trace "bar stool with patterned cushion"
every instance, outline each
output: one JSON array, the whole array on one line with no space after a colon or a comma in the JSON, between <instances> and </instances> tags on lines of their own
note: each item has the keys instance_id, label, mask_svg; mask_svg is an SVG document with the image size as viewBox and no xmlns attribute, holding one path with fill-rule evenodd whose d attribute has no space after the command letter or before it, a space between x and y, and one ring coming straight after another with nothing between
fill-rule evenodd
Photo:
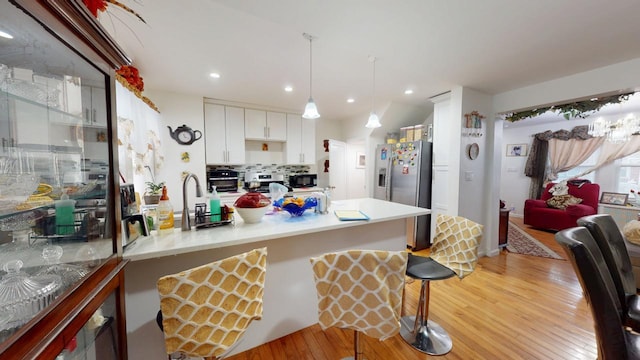
<instances>
[{"instance_id":1,"label":"bar stool with patterned cushion","mask_svg":"<svg viewBox=\"0 0 640 360\"><path fill-rule=\"evenodd\" d=\"M344 252L329 253L310 259L313 269L318 299L319 324L323 330L332 327L346 328L354 330L354 357L345 359L362 359L362 352L360 340L360 332L382 341L398 333L400 329L400 320L404 287L404 275L406 268L408 252L403 251L349 250Z\"/></svg>"},{"instance_id":2,"label":"bar stool with patterned cushion","mask_svg":"<svg viewBox=\"0 0 640 360\"><path fill-rule=\"evenodd\" d=\"M160 296L161 322L165 340L165 347L170 360L172 354L180 354L192 357L202 357L206 359L215 359L224 354L240 339L252 320L261 319L262 313L267 250L262 248L161 278L157 281L157 288Z\"/></svg>"},{"instance_id":3,"label":"bar stool with patterned cushion","mask_svg":"<svg viewBox=\"0 0 640 360\"><path fill-rule=\"evenodd\" d=\"M423 257L409 254L406 274L413 278L422 280L419 301L416 316L403 316L401 320L401 335L406 342L419 351L432 355L442 355L448 353L452 347L451 339L445 330L437 323L428 319L429 311L429 303L430 281L447 279L457 275L461 279L470 274L474 269L478 259L477 248L483 236L483 226L467 219L462 217L439 214L437 217L436 232L430 251L430 257Z\"/></svg>"}]
</instances>

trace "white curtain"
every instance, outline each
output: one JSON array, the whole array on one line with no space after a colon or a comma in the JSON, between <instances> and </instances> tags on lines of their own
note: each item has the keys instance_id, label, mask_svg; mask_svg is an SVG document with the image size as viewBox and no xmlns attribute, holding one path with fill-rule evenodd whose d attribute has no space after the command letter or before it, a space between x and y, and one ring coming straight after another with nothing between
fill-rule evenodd
<instances>
[{"instance_id":1,"label":"white curtain","mask_svg":"<svg viewBox=\"0 0 640 360\"><path fill-rule=\"evenodd\" d=\"M640 135L633 135L629 141L623 143L617 144L606 141L602 145L600 154L596 164L582 173L574 177L575 178L583 176L598 169L603 166L621 158L625 157L634 153L640 151Z\"/></svg>"},{"instance_id":2,"label":"white curtain","mask_svg":"<svg viewBox=\"0 0 640 360\"><path fill-rule=\"evenodd\" d=\"M592 155L604 142L604 138L600 137L598 138L592 138L584 140L574 138L565 140L556 138L552 138L548 140L549 146L550 172L547 179L551 181L557 179L557 173L567 171L579 165Z\"/></svg>"}]
</instances>

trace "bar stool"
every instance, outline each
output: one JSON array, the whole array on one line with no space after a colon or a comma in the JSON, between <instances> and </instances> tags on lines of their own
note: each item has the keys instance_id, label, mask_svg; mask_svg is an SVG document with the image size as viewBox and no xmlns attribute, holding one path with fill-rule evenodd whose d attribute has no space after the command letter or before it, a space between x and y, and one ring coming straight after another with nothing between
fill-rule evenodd
<instances>
[{"instance_id":1,"label":"bar stool","mask_svg":"<svg viewBox=\"0 0 640 360\"><path fill-rule=\"evenodd\" d=\"M400 333L403 339L414 348L422 352L432 355L442 355L448 353L452 348L452 341L446 331L437 323L428 319L429 311L430 281L447 279L457 275L462 279L473 271L477 262L477 248L483 236L483 226L467 219L462 217L439 214L437 218L436 233L431 248L430 257L423 257L409 254L406 275L412 278L422 280L416 316L403 316L401 320L401 328Z\"/></svg>"},{"instance_id":2,"label":"bar stool","mask_svg":"<svg viewBox=\"0 0 640 360\"><path fill-rule=\"evenodd\" d=\"M170 360L176 354L193 357L202 357L206 359L215 359L227 352L242 336L253 319L261 319L262 314L267 248L261 248L178 273L162 277L156 282L160 298L160 311L158 321L164 334L166 351Z\"/></svg>"},{"instance_id":3,"label":"bar stool","mask_svg":"<svg viewBox=\"0 0 640 360\"><path fill-rule=\"evenodd\" d=\"M342 252L328 253L311 259L318 299L319 324L323 330L332 327L346 328L354 330L354 357L344 358L361 360L363 354L360 339L361 333L382 341L398 333L400 329L400 321L407 257L408 253L404 251L347 250Z\"/></svg>"}]
</instances>

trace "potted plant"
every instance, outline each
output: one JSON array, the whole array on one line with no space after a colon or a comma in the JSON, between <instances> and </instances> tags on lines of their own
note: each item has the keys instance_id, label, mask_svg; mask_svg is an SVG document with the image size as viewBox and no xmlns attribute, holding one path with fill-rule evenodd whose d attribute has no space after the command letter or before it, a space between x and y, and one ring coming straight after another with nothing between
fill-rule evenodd
<instances>
[{"instance_id":1,"label":"potted plant","mask_svg":"<svg viewBox=\"0 0 640 360\"><path fill-rule=\"evenodd\" d=\"M165 184L165 182L156 183L149 181L146 184L146 190L144 196L144 200L146 205L153 204L158 204L161 196L162 190Z\"/></svg>"}]
</instances>

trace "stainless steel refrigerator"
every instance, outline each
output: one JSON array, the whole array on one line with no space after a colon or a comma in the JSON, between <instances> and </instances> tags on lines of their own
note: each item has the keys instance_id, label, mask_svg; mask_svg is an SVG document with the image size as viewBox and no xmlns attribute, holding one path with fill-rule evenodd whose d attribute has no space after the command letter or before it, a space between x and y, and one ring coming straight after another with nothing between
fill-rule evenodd
<instances>
[{"instance_id":1,"label":"stainless steel refrigerator","mask_svg":"<svg viewBox=\"0 0 640 360\"><path fill-rule=\"evenodd\" d=\"M427 208L431 208L432 160L432 143L424 141L411 142L392 144L385 144L377 146L375 160L375 173L374 198L403 204ZM417 216L413 226L413 236L408 236L406 245L414 250L424 249L431 245L430 227L431 215Z\"/></svg>"}]
</instances>

